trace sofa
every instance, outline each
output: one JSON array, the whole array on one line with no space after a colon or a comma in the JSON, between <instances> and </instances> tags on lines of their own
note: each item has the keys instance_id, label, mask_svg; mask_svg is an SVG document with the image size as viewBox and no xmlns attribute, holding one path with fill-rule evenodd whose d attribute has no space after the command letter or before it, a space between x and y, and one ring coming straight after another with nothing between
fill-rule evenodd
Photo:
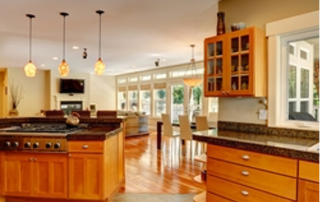
<instances>
[{"instance_id":1,"label":"sofa","mask_svg":"<svg viewBox=\"0 0 320 202\"><path fill-rule=\"evenodd\" d=\"M126 125L126 132L125 136L128 137L138 136L143 135L149 135L148 119L148 115L144 115L146 114L144 112L140 112L122 111L117 111L117 116L124 116L127 118Z\"/></svg>"}]
</instances>

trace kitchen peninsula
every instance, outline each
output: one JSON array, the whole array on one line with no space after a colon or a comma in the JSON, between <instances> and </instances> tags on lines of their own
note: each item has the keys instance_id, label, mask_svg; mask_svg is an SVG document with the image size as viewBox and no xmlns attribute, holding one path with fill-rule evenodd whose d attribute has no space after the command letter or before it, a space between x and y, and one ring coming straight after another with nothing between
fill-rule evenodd
<instances>
[{"instance_id":1,"label":"kitchen peninsula","mask_svg":"<svg viewBox=\"0 0 320 202\"><path fill-rule=\"evenodd\" d=\"M237 201L268 202L272 201L283 202L308 202L319 201L319 140L318 131L304 131L288 129L270 128L263 125L226 122L219 122L218 129L194 132L193 136L195 140L207 142L208 146L206 162L207 164L207 189L206 194L206 199L200 201Z\"/></svg>"},{"instance_id":2,"label":"kitchen peninsula","mask_svg":"<svg viewBox=\"0 0 320 202\"><path fill-rule=\"evenodd\" d=\"M0 119L0 201L20 202L25 201L47 201L51 202L76 201L110 201L119 188L124 182L125 178L124 163L124 149L125 119L111 117L99 118L80 118L80 124L76 127L70 127L65 124L66 118L42 118L16 118Z\"/></svg>"}]
</instances>

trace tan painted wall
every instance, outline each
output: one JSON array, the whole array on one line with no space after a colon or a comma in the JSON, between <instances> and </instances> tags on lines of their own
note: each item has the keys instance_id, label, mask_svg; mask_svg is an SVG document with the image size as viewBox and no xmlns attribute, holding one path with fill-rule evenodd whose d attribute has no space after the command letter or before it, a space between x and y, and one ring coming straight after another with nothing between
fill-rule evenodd
<instances>
[{"instance_id":1,"label":"tan painted wall","mask_svg":"<svg viewBox=\"0 0 320 202\"><path fill-rule=\"evenodd\" d=\"M219 11L225 11L225 16L226 32L230 32L230 24L237 22L246 22L247 27L256 26L265 29L266 23L281 19L317 10L319 9L319 0L245 0L223 0L219 2ZM260 109L265 109L264 105L258 103L261 98L221 98L219 101L219 120L237 122L256 123L261 124L265 124L268 122L259 120L257 112Z\"/></svg>"},{"instance_id":2,"label":"tan painted wall","mask_svg":"<svg viewBox=\"0 0 320 202\"><path fill-rule=\"evenodd\" d=\"M90 103L95 103L97 108L97 110L112 110L116 109L116 80L114 76L109 76L103 75L101 76L93 74L89 76L91 80L90 91Z\"/></svg>"}]
</instances>

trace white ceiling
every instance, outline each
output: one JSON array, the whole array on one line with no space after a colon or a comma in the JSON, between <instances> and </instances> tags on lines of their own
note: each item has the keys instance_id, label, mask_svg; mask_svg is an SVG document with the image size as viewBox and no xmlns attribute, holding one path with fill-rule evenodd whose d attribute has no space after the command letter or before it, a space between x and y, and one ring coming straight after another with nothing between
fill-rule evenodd
<instances>
[{"instance_id":1,"label":"white ceiling","mask_svg":"<svg viewBox=\"0 0 320 202\"><path fill-rule=\"evenodd\" d=\"M63 17L58 13L63 12L70 13L66 20L66 60L70 67L70 71L78 71L93 72L95 63L98 57L98 39L99 15L94 11L102 10L106 11L102 16L102 58L106 66L106 75L115 75L155 68L154 61L160 57L160 67L186 63L190 62L191 54L190 44L195 44L195 60L203 60L203 44L204 38L215 35L216 25L217 0L93 0L0 0L0 67L18 67L22 69L28 62L29 52L29 19L24 15L33 14L37 17L32 20L33 27L32 46L32 60L38 69L57 69L61 61L62 55L62 45ZM83 48L87 48L88 58L83 60L82 56ZM80 50L73 50L71 46L79 46ZM54 56L59 57L57 61L52 60Z\"/></svg>"}]
</instances>

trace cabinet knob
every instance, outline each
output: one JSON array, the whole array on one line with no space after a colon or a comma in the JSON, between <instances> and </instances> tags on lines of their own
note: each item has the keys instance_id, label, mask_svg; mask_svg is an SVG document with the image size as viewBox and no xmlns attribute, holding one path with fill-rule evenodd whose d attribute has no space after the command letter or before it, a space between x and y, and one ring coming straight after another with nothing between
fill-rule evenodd
<instances>
[{"instance_id":1,"label":"cabinet knob","mask_svg":"<svg viewBox=\"0 0 320 202\"><path fill-rule=\"evenodd\" d=\"M248 191L242 190L241 193L243 196L248 196L249 194L249 192Z\"/></svg>"},{"instance_id":2,"label":"cabinet knob","mask_svg":"<svg viewBox=\"0 0 320 202\"><path fill-rule=\"evenodd\" d=\"M37 160L37 158L34 158L33 161L36 162Z\"/></svg>"},{"instance_id":3,"label":"cabinet knob","mask_svg":"<svg viewBox=\"0 0 320 202\"><path fill-rule=\"evenodd\" d=\"M29 158L29 161L33 161L33 158Z\"/></svg>"},{"instance_id":4,"label":"cabinet knob","mask_svg":"<svg viewBox=\"0 0 320 202\"><path fill-rule=\"evenodd\" d=\"M242 155L242 159L245 160L249 160L251 158L247 155Z\"/></svg>"},{"instance_id":5,"label":"cabinet knob","mask_svg":"<svg viewBox=\"0 0 320 202\"><path fill-rule=\"evenodd\" d=\"M247 171L243 171L240 173L244 176L249 176L249 172Z\"/></svg>"},{"instance_id":6,"label":"cabinet knob","mask_svg":"<svg viewBox=\"0 0 320 202\"><path fill-rule=\"evenodd\" d=\"M70 159L72 156L72 154L67 155L69 156Z\"/></svg>"},{"instance_id":7,"label":"cabinet knob","mask_svg":"<svg viewBox=\"0 0 320 202\"><path fill-rule=\"evenodd\" d=\"M225 92L223 90L222 94L225 95Z\"/></svg>"},{"instance_id":8,"label":"cabinet knob","mask_svg":"<svg viewBox=\"0 0 320 202\"><path fill-rule=\"evenodd\" d=\"M229 90L228 92L227 90L227 94L230 94Z\"/></svg>"},{"instance_id":9,"label":"cabinet knob","mask_svg":"<svg viewBox=\"0 0 320 202\"><path fill-rule=\"evenodd\" d=\"M84 149L88 149L89 147L89 145L83 145L82 148Z\"/></svg>"}]
</instances>

